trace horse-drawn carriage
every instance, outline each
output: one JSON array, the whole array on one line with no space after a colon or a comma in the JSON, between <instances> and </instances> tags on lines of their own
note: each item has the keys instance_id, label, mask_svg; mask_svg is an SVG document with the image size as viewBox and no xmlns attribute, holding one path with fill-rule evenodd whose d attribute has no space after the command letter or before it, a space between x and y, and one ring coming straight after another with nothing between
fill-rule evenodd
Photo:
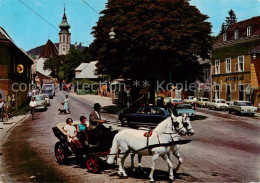
<instances>
[{"instance_id":1,"label":"horse-drawn carriage","mask_svg":"<svg viewBox=\"0 0 260 183\"><path fill-rule=\"evenodd\" d=\"M76 161L83 167L87 167L88 171L94 173L99 172L105 163L107 156L110 152L110 150L114 136L119 132L116 130L112 130L112 128L107 128L102 125L98 125L95 129L91 130L82 131L78 133L77 138L80 143L79 147L73 145L69 143L66 135L63 130L66 123L60 123L55 126L52 129L55 135L59 140L55 145L55 156L58 163L63 164L68 164L69 158L75 156ZM76 121L71 124L75 126L80 123Z\"/></svg>"},{"instance_id":2,"label":"horse-drawn carriage","mask_svg":"<svg viewBox=\"0 0 260 183\"><path fill-rule=\"evenodd\" d=\"M142 130L126 129L119 132L116 130L113 132L111 128L107 128L102 125L97 126L94 130L79 133L78 137L81 147L77 148L72 147L63 131L64 123L59 123L53 129L54 134L60 141L55 144L55 155L58 163L65 163L70 156L74 155L78 163L83 166L87 167L88 171L94 173L99 171L107 165L114 164L115 160L118 160L119 169L118 174L121 176L126 177L127 175L124 169L124 162L129 153L132 152L132 160L131 167L134 167L133 160L134 155L137 154L140 156L138 159L140 167L141 163L141 156L153 156L151 171L149 177L151 182L154 182L153 173L155 169L155 160L162 157L168 165L169 169L169 179L174 180L173 170L173 166L171 162L171 158L174 154L178 159L179 163L175 170L177 171L183 161L178 151L178 144L186 144L199 139L188 140L190 139L179 140L179 135L193 135L194 131L191 125L188 117L176 117L172 115L160 123L158 125L154 130ZM74 122L73 125L79 124L79 122Z\"/></svg>"}]
</instances>

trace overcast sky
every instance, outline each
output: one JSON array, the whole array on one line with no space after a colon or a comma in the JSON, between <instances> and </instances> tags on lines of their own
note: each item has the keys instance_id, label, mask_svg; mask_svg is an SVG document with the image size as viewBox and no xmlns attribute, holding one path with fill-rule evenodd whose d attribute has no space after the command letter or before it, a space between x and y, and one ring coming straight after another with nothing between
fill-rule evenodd
<instances>
[{"instance_id":1,"label":"overcast sky","mask_svg":"<svg viewBox=\"0 0 260 183\"><path fill-rule=\"evenodd\" d=\"M59 25L62 21L64 2L66 5L66 12L68 21L71 26L70 30L72 43L77 42L81 42L86 46L94 40L90 33L92 28L98 20L99 14L96 12L99 12L105 8L105 4L108 0L0 0L0 26L4 28L17 45L27 51L35 47L45 44L49 37L54 43L58 42ZM244 20L256 16L260 16L260 0L191 0L190 3L195 6L204 14L210 16L209 20L213 26L213 35L217 35L220 29L222 23L227 15L229 10L232 9L236 12L238 21Z\"/></svg>"}]
</instances>

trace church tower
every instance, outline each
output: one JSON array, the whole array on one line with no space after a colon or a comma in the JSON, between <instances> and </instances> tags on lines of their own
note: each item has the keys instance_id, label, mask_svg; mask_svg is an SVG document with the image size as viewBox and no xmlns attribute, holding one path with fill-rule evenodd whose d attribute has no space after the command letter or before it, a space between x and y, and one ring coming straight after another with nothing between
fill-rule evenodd
<instances>
[{"instance_id":1,"label":"church tower","mask_svg":"<svg viewBox=\"0 0 260 183\"><path fill-rule=\"evenodd\" d=\"M65 6L64 9L64 13L61 24L59 26L60 30L61 29L59 33L59 55L65 55L69 52L70 48L71 37L71 33L69 32L70 26L67 21L67 19L65 11Z\"/></svg>"}]
</instances>

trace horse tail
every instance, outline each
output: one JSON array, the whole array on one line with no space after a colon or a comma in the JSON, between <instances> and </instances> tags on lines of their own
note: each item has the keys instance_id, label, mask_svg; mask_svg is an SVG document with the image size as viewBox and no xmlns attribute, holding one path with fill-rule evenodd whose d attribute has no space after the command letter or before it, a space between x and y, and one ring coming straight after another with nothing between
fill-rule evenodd
<instances>
[{"instance_id":1,"label":"horse tail","mask_svg":"<svg viewBox=\"0 0 260 183\"><path fill-rule=\"evenodd\" d=\"M112 146L110 150L110 154L112 155L108 155L107 163L109 164L113 164L116 154L118 151L118 146L119 148L117 140L117 136L116 134L113 140Z\"/></svg>"}]
</instances>

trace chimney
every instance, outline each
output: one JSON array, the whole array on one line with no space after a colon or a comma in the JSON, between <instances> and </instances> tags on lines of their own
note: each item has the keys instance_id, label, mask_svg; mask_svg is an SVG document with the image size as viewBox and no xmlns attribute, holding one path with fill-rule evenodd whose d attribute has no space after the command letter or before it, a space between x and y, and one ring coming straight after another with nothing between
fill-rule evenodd
<instances>
[{"instance_id":1,"label":"chimney","mask_svg":"<svg viewBox=\"0 0 260 183\"><path fill-rule=\"evenodd\" d=\"M79 45L80 46L83 44L80 42Z\"/></svg>"},{"instance_id":2,"label":"chimney","mask_svg":"<svg viewBox=\"0 0 260 183\"><path fill-rule=\"evenodd\" d=\"M75 49L77 49L77 43L76 41L74 47L75 45Z\"/></svg>"}]
</instances>

